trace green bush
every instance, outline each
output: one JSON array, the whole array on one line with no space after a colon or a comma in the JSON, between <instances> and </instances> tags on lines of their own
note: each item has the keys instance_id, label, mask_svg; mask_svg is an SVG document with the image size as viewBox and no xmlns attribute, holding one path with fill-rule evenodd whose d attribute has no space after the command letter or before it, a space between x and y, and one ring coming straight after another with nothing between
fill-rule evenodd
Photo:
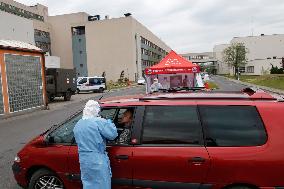
<instances>
[{"instance_id":1,"label":"green bush","mask_svg":"<svg viewBox=\"0 0 284 189\"><path fill-rule=\"evenodd\" d=\"M270 74L284 74L284 72L283 68L279 68L276 66L275 68L271 63L272 68L270 70Z\"/></svg>"}]
</instances>

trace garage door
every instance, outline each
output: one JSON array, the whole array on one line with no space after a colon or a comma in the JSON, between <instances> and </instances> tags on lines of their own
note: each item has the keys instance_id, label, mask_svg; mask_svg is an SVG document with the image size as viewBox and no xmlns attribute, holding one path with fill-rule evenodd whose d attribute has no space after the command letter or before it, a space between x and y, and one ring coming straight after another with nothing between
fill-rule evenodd
<instances>
[{"instance_id":1,"label":"garage door","mask_svg":"<svg viewBox=\"0 0 284 189\"><path fill-rule=\"evenodd\" d=\"M5 54L5 58L7 79L9 99L9 104L10 112L16 112L29 109L36 107L42 106L43 104L42 78L40 59L40 57L19 55Z\"/></svg>"}]
</instances>

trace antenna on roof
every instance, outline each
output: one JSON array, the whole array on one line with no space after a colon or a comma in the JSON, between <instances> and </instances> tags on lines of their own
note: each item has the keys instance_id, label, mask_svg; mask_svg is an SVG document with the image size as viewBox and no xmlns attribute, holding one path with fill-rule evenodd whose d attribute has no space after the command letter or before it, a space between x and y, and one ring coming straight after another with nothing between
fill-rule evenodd
<instances>
[{"instance_id":1,"label":"antenna on roof","mask_svg":"<svg viewBox=\"0 0 284 189\"><path fill-rule=\"evenodd\" d=\"M251 36L254 36L254 17L252 15L251 20Z\"/></svg>"}]
</instances>

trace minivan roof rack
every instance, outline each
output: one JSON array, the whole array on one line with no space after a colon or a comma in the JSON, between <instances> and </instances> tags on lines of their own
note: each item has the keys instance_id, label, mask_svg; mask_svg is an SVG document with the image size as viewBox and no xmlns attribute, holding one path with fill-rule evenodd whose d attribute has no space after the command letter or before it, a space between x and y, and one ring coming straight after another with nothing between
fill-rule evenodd
<instances>
[{"instance_id":1,"label":"minivan roof rack","mask_svg":"<svg viewBox=\"0 0 284 189\"><path fill-rule=\"evenodd\" d=\"M198 91L190 92L182 93L184 92L172 93L166 93L168 94L162 93L157 93L140 98L139 97L139 101L156 100L182 100L189 99L193 100L196 99L200 100L213 99L224 100L222 99L249 100L278 100L275 97L263 91L255 91L252 89L246 88L241 91L230 92L228 91Z\"/></svg>"}]
</instances>

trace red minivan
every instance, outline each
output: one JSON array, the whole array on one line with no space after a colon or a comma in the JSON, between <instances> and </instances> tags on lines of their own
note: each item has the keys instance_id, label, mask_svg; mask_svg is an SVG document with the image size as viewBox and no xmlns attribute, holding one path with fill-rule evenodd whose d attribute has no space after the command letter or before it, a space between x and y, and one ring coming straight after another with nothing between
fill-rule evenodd
<instances>
[{"instance_id":1,"label":"red minivan","mask_svg":"<svg viewBox=\"0 0 284 189\"><path fill-rule=\"evenodd\" d=\"M109 99L101 102L102 109L101 116L113 120L120 132L124 129L118 123L124 111L131 109L135 112L131 129L132 133L128 143L120 144L109 140L107 149L111 162L111 166L113 174L112 181L113 188L118 189L147 189L196 189L245 189L268 188L284 189L284 139L284 103L263 92L248 93L240 92L231 93L213 92L194 92L190 93L176 92L178 93L156 94L137 98ZM66 189L77 189L82 188L80 177L80 170L77 147L72 130L76 123L83 114L80 112L64 122L50 129L34 139L29 143L17 154L12 168L17 182L20 186L31 189L47 188Z\"/></svg>"}]
</instances>

